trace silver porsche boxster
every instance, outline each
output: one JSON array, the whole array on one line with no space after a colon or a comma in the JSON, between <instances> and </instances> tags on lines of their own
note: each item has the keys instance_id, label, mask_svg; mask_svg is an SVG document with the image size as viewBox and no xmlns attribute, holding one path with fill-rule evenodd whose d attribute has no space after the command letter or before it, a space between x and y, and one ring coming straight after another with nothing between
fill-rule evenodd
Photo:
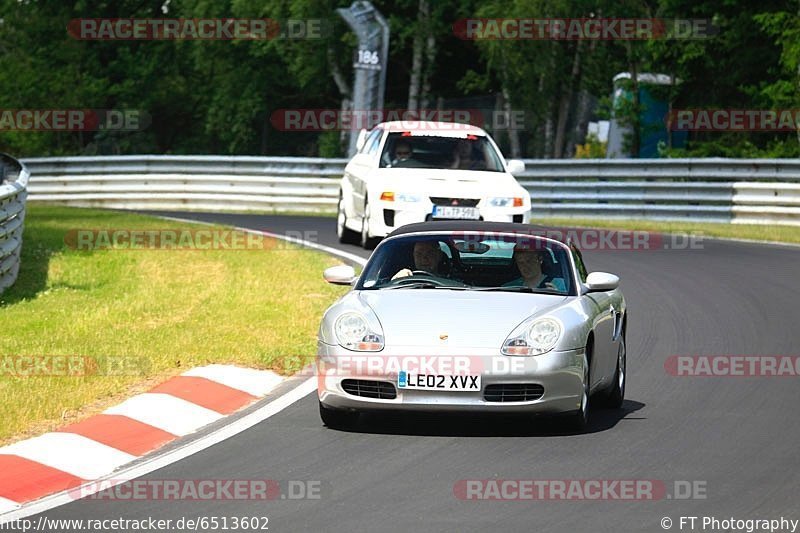
<instances>
[{"instance_id":1,"label":"silver porsche boxster","mask_svg":"<svg viewBox=\"0 0 800 533\"><path fill-rule=\"evenodd\" d=\"M574 243L550 238L539 227L508 223L441 221L406 225L392 233L378 245L358 277L351 266L343 265L328 268L323 275L327 282L354 287L326 311L319 327L317 360L319 407L322 420L328 427L343 427L354 423L361 412L385 410L420 411L476 411L564 415L577 429L586 426L592 397L614 407L622 406L626 382L626 306L617 275L600 272L587 273L581 254Z\"/></svg>"}]
</instances>

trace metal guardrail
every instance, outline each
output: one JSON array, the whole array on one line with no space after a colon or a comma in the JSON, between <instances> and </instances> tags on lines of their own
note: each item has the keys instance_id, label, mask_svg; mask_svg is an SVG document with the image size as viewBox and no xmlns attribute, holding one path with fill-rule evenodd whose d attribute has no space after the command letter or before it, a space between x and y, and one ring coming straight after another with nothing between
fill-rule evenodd
<instances>
[{"instance_id":1,"label":"metal guardrail","mask_svg":"<svg viewBox=\"0 0 800 533\"><path fill-rule=\"evenodd\" d=\"M800 160L786 159L708 159L596 160L525 160L527 170L516 178L531 193L533 217L629 218L744 223L772 223L800 225ZM110 157L78 157L29 159L25 161L34 177L30 185L31 200L72 205L135 209L204 210L215 211L233 210L330 211L335 209L338 193L338 181L348 160L313 158L222 156L114 156Z\"/></svg>"},{"instance_id":2,"label":"metal guardrail","mask_svg":"<svg viewBox=\"0 0 800 533\"><path fill-rule=\"evenodd\" d=\"M347 159L226 156L117 156L111 157L30 158L26 163L35 177L30 186L31 199L40 202L53 202L76 206L133 209L204 210L285 210L314 211L335 209L338 187L337 181L342 175Z\"/></svg>"},{"instance_id":3,"label":"metal guardrail","mask_svg":"<svg viewBox=\"0 0 800 533\"><path fill-rule=\"evenodd\" d=\"M518 178L531 194L533 211L541 216L625 218L719 222L746 224L783 224L800 225L800 161L793 159L739 159L706 158L702 159L598 160L526 160L526 173Z\"/></svg>"},{"instance_id":4,"label":"metal guardrail","mask_svg":"<svg viewBox=\"0 0 800 533\"><path fill-rule=\"evenodd\" d=\"M13 284L16 280L19 270L25 212L26 189L29 181L29 173L25 166L15 159L5 154L0 154L0 293Z\"/></svg>"}]
</instances>

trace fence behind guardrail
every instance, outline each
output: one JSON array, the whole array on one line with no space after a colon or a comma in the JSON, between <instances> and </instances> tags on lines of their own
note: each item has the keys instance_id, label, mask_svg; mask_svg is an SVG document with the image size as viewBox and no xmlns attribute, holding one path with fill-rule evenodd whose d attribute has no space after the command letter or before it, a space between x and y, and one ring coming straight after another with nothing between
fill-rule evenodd
<instances>
[{"instance_id":1,"label":"fence behind guardrail","mask_svg":"<svg viewBox=\"0 0 800 533\"><path fill-rule=\"evenodd\" d=\"M25 212L26 189L29 181L29 173L25 166L11 156L0 154L0 294L16 281L20 265L20 258Z\"/></svg>"},{"instance_id":2,"label":"fence behind guardrail","mask_svg":"<svg viewBox=\"0 0 800 533\"><path fill-rule=\"evenodd\" d=\"M791 159L710 159L592 160L525 160L527 170L516 178L531 194L534 220L549 217L620 218L746 223L774 223L800 225L800 161ZM338 180L342 175L347 159L223 156L113 156L28 159L26 163L34 177L30 185L31 200L86 206L139 209L230 211L234 210L335 211L338 194Z\"/></svg>"}]
</instances>

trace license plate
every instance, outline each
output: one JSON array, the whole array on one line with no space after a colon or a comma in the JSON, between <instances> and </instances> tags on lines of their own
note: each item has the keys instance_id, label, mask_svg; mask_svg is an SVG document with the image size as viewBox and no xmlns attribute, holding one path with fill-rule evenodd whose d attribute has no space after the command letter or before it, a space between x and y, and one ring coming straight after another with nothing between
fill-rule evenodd
<instances>
[{"instance_id":1,"label":"license plate","mask_svg":"<svg viewBox=\"0 0 800 533\"><path fill-rule=\"evenodd\" d=\"M474 207L448 206L437 206L439 205L433 207L432 218L466 219L477 220L480 218L479 210Z\"/></svg>"},{"instance_id":2,"label":"license plate","mask_svg":"<svg viewBox=\"0 0 800 533\"><path fill-rule=\"evenodd\" d=\"M402 389L421 390L457 391L472 392L479 392L481 389L481 376L459 375L454 376L450 375L420 374L412 373L401 371L398 375L398 388Z\"/></svg>"}]
</instances>

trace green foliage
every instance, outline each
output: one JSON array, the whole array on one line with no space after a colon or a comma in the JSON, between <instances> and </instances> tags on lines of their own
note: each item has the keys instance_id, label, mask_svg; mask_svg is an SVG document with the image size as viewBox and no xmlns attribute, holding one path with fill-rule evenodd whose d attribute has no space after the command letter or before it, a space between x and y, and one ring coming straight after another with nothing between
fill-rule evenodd
<instances>
[{"instance_id":1,"label":"green foliage","mask_svg":"<svg viewBox=\"0 0 800 533\"><path fill-rule=\"evenodd\" d=\"M338 131L326 131L319 136L319 156L322 157L337 158L346 156L345 151L340 140L340 136Z\"/></svg>"},{"instance_id":2,"label":"green foliage","mask_svg":"<svg viewBox=\"0 0 800 533\"><path fill-rule=\"evenodd\" d=\"M582 145L578 145L576 148L575 159L600 159L605 158L607 149L607 143L601 142L596 134L591 133L587 135L586 142Z\"/></svg>"},{"instance_id":3,"label":"green foliage","mask_svg":"<svg viewBox=\"0 0 800 533\"><path fill-rule=\"evenodd\" d=\"M758 145L750 140L735 133L728 134L716 134L716 137L700 141L690 141L684 149L660 147L660 156L665 157L676 158L699 157L758 158L795 158L800 157L800 143L783 140L774 140Z\"/></svg>"},{"instance_id":4,"label":"green foliage","mask_svg":"<svg viewBox=\"0 0 800 533\"><path fill-rule=\"evenodd\" d=\"M29 109L79 108L139 110L152 118L150 126L138 132L0 132L0 150L23 156L70 154L188 153L307 155L341 155L338 134L278 131L269 120L278 109L340 109L342 96L332 77L333 66L352 84L352 54L356 40L334 9L351 5L349 0L160 0L65 0L1 0L0 49L5 63L0 71L0 109ZM746 3L723 0L481 0L429 0L431 16L427 23L418 18L419 0L374 1L392 26L385 103L386 108L406 107L415 36L431 33L435 40L435 64L427 69L431 80L427 103L507 92L512 109L524 112L529 129L520 133L525 156L544 155L552 148L552 131L566 104L568 129L576 122L577 94L589 94L600 101L590 119L608 118L613 77L619 72L664 73L679 79L677 85L652 89L675 108L790 109L800 108L800 10L796 1L774 0ZM65 31L70 20L83 17L191 18L208 17L323 19L328 32L320 39L274 39L262 41L78 41ZM610 18L711 19L717 32L707 38L636 41L513 40L462 40L453 33L453 24L461 18ZM798 154L798 135L791 133L691 133L686 153L789 157ZM614 113L639 131L637 105L629 101Z\"/></svg>"}]
</instances>

